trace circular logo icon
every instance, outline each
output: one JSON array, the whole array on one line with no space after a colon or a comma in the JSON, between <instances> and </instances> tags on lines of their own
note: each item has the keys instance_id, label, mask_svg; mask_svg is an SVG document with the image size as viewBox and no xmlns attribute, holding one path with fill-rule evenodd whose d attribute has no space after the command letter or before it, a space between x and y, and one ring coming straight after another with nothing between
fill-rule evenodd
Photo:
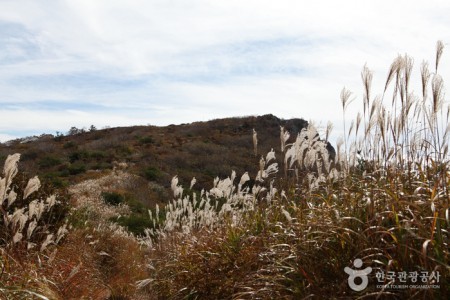
<instances>
[{"instance_id":1,"label":"circular logo icon","mask_svg":"<svg viewBox=\"0 0 450 300\"><path fill-rule=\"evenodd\" d=\"M345 266L344 270L349 276L348 280L348 284L351 289L355 291L361 291L365 289L367 287L368 283L368 279L367 275L371 273L373 268L369 267L361 270L355 270L351 268ZM353 263L354 267L358 269L362 267L362 260L360 259L355 259ZM355 283L355 279L359 277L360 279L361 277L361 283L357 284Z\"/></svg>"}]
</instances>

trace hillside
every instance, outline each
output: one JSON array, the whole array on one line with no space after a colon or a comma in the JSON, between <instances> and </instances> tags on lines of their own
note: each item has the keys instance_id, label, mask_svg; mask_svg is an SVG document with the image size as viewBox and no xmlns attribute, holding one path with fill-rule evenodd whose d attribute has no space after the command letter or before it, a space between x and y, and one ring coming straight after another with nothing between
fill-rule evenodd
<instances>
[{"instance_id":1,"label":"hillside","mask_svg":"<svg viewBox=\"0 0 450 300\"><path fill-rule=\"evenodd\" d=\"M162 127L150 126L121 127L86 131L73 128L65 135L43 135L39 137L19 139L0 145L0 158L2 162L9 154L21 153L21 169L31 177L38 174L41 179L59 188L91 178L97 178L107 171L125 163L128 172L142 177L139 188L133 190L133 196L143 203L156 202L167 202L169 195L170 179L177 174L181 183L188 185L194 175L197 180L196 189L210 188L215 176L228 177L233 169L239 174L247 171L256 174L259 158L253 154L252 132L254 128L258 133L258 152L265 155L272 147L279 145L280 125L284 126L294 138L302 128L307 127L307 122L302 119L283 120L271 115L256 117L231 118ZM149 188L148 182L152 183Z\"/></svg>"}]
</instances>

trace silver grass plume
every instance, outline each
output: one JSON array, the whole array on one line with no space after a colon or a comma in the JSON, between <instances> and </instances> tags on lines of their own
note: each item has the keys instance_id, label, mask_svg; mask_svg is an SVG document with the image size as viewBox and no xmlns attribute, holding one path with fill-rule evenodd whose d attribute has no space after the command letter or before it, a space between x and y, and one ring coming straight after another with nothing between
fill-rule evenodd
<instances>
[{"instance_id":1,"label":"silver grass plume","mask_svg":"<svg viewBox=\"0 0 450 300\"><path fill-rule=\"evenodd\" d=\"M4 176L5 177L0 180L0 204L2 204L6 197L6 193L7 193L12 182L12 180L16 175L18 171L18 167L17 166L18 162L20 159L20 154L17 153L12 155L8 155L8 156L5 162L3 172Z\"/></svg>"},{"instance_id":2,"label":"silver grass plume","mask_svg":"<svg viewBox=\"0 0 450 300\"><path fill-rule=\"evenodd\" d=\"M433 78L432 82L433 110L433 114L437 114L437 112L441 109L443 100L443 86L444 86L442 77L439 75L435 75Z\"/></svg>"},{"instance_id":3,"label":"silver grass plume","mask_svg":"<svg viewBox=\"0 0 450 300\"><path fill-rule=\"evenodd\" d=\"M436 57L435 72L437 73L438 68L440 60L441 57L443 52L444 46L443 42L439 40L437 43L436 48Z\"/></svg>"},{"instance_id":4,"label":"silver grass plume","mask_svg":"<svg viewBox=\"0 0 450 300\"><path fill-rule=\"evenodd\" d=\"M49 243L56 243L51 237L52 235L45 226L39 225L39 221L45 212L48 212L57 202L55 195L51 195L45 199L36 199L20 207L16 207L14 212L7 211L16 200L19 195L10 187L14 178L18 172L18 163L20 159L20 154L8 155L5 163L3 172L4 177L0 179L0 193L1 197L0 204L0 214L3 218L4 228L9 231L10 241L6 241L13 245L23 241L27 242L27 250L32 248L37 245L31 241L33 235L37 232L41 233L45 230L48 235L48 239L40 244L43 251ZM36 176L29 180L23 192L22 200L26 199L40 188L41 185L38 177ZM68 232L64 225L58 229L57 242ZM6 206L3 204L7 200Z\"/></svg>"},{"instance_id":5,"label":"silver grass plume","mask_svg":"<svg viewBox=\"0 0 450 300\"><path fill-rule=\"evenodd\" d=\"M283 153L285 149L286 143L290 136L289 132L285 130L283 126L280 126L280 136L281 148L281 152Z\"/></svg>"},{"instance_id":6,"label":"silver grass plume","mask_svg":"<svg viewBox=\"0 0 450 300\"><path fill-rule=\"evenodd\" d=\"M368 65L364 65L363 70L361 74L361 78L363 82L364 88L364 108L369 107L370 103L370 94L373 76L373 74L367 66Z\"/></svg>"},{"instance_id":7,"label":"silver grass plume","mask_svg":"<svg viewBox=\"0 0 450 300\"><path fill-rule=\"evenodd\" d=\"M427 88L430 77L431 76L430 73L427 62L423 61L422 65L421 66L421 73L422 91L423 100L425 103L427 96L428 90Z\"/></svg>"},{"instance_id":8,"label":"silver grass plume","mask_svg":"<svg viewBox=\"0 0 450 300\"><path fill-rule=\"evenodd\" d=\"M254 151L254 155L257 156L257 143L258 145L257 133L254 128L253 130L253 141Z\"/></svg>"},{"instance_id":9,"label":"silver grass plume","mask_svg":"<svg viewBox=\"0 0 450 300\"><path fill-rule=\"evenodd\" d=\"M275 152L272 148L271 150L267 155L265 160L262 156L259 163L260 167L260 168L256 178L256 180L261 182L263 181L270 176L275 175L278 171L278 163L274 162L272 163L270 162L276 160L275 156Z\"/></svg>"},{"instance_id":10,"label":"silver grass plume","mask_svg":"<svg viewBox=\"0 0 450 300\"><path fill-rule=\"evenodd\" d=\"M40 188L41 184L39 178L36 176L30 179L29 180L26 187L24 191L24 195L23 197L24 199L28 198L29 195L35 192Z\"/></svg>"},{"instance_id":11,"label":"silver grass plume","mask_svg":"<svg viewBox=\"0 0 450 300\"><path fill-rule=\"evenodd\" d=\"M328 141L331 133L333 129L333 124L330 120L327 124L325 135L325 141Z\"/></svg>"},{"instance_id":12,"label":"silver grass plume","mask_svg":"<svg viewBox=\"0 0 450 300\"><path fill-rule=\"evenodd\" d=\"M188 189L192 189L192 188L195 184L196 183L196 179L197 178L193 177L190 184L190 188Z\"/></svg>"}]
</instances>

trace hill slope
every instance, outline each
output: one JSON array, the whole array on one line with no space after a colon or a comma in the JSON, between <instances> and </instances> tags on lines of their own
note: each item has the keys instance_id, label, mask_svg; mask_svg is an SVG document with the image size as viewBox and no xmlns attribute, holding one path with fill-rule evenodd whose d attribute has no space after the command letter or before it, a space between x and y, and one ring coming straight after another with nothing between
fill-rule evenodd
<instances>
[{"instance_id":1,"label":"hill slope","mask_svg":"<svg viewBox=\"0 0 450 300\"><path fill-rule=\"evenodd\" d=\"M251 175L256 173L260 155L265 155L271 148L279 144L279 125L285 126L293 138L300 130L308 125L304 119L283 120L271 115L256 117L231 118L162 127L148 126L121 127L87 131L73 130L67 135L42 135L41 137L16 140L0 146L0 158L4 159L8 154L21 153L21 169L31 177L39 173L39 177L57 187L63 187L86 179L95 178L101 175L103 171L119 166L126 166L128 172L145 178L133 192L135 198L142 202L160 202L167 201L170 179L177 174L181 183L188 185L192 177L196 176L197 182L196 188L210 188L215 176L226 177L234 170L239 174L249 170ZM258 133L258 157L253 152L252 133L254 128ZM148 181L153 183L148 186Z\"/></svg>"}]
</instances>

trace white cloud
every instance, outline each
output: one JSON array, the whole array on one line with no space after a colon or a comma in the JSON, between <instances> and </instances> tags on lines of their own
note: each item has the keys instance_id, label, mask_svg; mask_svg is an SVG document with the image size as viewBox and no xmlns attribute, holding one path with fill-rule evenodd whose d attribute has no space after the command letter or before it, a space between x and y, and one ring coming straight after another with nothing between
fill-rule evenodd
<instances>
[{"instance_id":1,"label":"white cloud","mask_svg":"<svg viewBox=\"0 0 450 300\"><path fill-rule=\"evenodd\" d=\"M0 57L0 104L7 105L2 114L11 115L0 120L0 133L7 134L18 125L23 131L38 127L44 131L66 130L70 126L95 124L94 112L75 107L89 103L104 107L102 120L113 126L132 124L165 124L195 121L227 116L272 113L281 117L301 117L324 123L328 120L340 120L339 92L345 85L357 95L361 96L360 71L365 62L375 72L374 92L380 94L389 65L398 53L408 53L415 58L416 73L423 58L433 61L435 43L439 38L448 44L450 40L450 4L445 1L338 1L250 0L244 1L164 0L93 1L89 0L55 1L17 0L0 2L0 39L5 46ZM441 69L444 79L450 78L449 55L445 51ZM33 108L36 102L51 101L57 106L52 111ZM64 111L69 104L74 110L83 111L82 115L68 113L62 118L54 111ZM45 115L47 121L41 123L39 115Z\"/></svg>"}]
</instances>

